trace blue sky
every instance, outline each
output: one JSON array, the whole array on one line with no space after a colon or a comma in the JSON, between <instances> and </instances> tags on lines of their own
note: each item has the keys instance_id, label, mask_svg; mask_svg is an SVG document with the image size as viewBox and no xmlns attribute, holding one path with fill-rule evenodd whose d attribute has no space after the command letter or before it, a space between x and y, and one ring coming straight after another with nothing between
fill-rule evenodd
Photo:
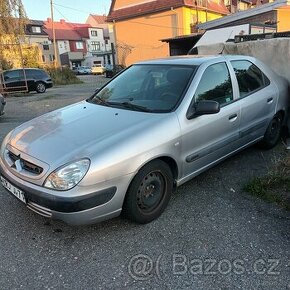
<instances>
[{"instance_id":1,"label":"blue sky","mask_svg":"<svg viewBox=\"0 0 290 290\"><path fill-rule=\"evenodd\" d=\"M66 21L75 22L85 22L87 18L90 13L95 14L107 14L109 11L111 0L53 0L55 9L54 10L54 18L56 22L60 19L66 19ZM30 19L41 20L46 20L50 15L50 0L21 0L25 8L27 15Z\"/></svg>"}]
</instances>

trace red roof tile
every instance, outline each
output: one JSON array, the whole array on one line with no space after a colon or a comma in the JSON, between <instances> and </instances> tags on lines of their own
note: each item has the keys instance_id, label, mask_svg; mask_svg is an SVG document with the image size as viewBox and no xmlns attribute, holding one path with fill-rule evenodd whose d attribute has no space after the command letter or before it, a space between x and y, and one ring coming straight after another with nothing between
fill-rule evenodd
<instances>
[{"instance_id":1,"label":"red roof tile","mask_svg":"<svg viewBox=\"0 0 290 290\"><path fill-rule=\"evenodd\" d=\"M190 7L196 7L195 5L192 0L166 0L168 1L160 0L155 0L157 1L140 4L133 6L122 8L115 10L113 6L115 1L113 1L107 20L108 22L121 20L128 19L148 14L156 13L157 12L169 10L172 8L176 8L185 6ZM210 11L216 12L220 14L225 15L229 14L229 12L222 1L219 3L214 2L210 0L207 0L207 10ZM197 7L197 8L205 9L206 7Z\"/></svg>"},{"instance_id":2,"label":"red roof tile","mask_svg":"<svg viewBox=\"0 0 290 290\"><path fill-rule=\"evenodd\" d=\"M207 9L210 11L214 11L219 13L225 15L229 14L229 10L226 7L223 2L219 3L218 3L208 0L207 3Z\"/></svg>"},{"instance_id":3,"label":"red roof tile","mask_svg":"<svg viewBox=\"0 0 290 290\"><path fill-rule=\"evenodd\" d=\"M62 20L59 22L54 22L54 26L55 30L56 40L80 40L83 38L89 38L89 33L88 29L92 26L88 24L70 23L63 20ZM48 19L49 20L44 22L45 27L45 31L49 36L50 39L54 38L53 37L52 24L52 20Z\"/></svg>"},{"instance_id":4,"label":"red roof tile","mask_svg":"<svg viewBox=\"0 0 290 290\"><path fill-rule=\"evenodd\" d=\"M106 21L107 17L103 15L95 15L91 14L91 15L98 24L106 24Z\"/></svg>"}]
</instances>

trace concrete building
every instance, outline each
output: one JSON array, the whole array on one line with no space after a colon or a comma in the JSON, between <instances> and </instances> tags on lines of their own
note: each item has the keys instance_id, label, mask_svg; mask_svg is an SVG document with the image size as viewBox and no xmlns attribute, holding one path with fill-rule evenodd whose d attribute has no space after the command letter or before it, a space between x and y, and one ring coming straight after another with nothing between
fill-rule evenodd
<instances>
[{"instance_id":1,"label":"concrete building","mask_svg":"<svg viewBox=\"0 0 290 290\"><path fill-rule=\"evenodd\" d=\"M95 64L102 64L103 66L107 64L111 64L112 60L112 56L110 44L105 40L104 35L104 30L101 28L91 27L88 29L89 33L89 39L87 39L87 44L88 50L85 61L85 65L90 67Z\"/></svg>"},{"instance_id":2,"label":"concrete building","mask_svg":"<svg viewBox=\"0 0 290 290\"><path fill-rule=\"evenodd\" d=\"M92 29L97 29L98 31L102 28L102 32L99 33L97 37L94 37L94 35L90 34L90 42L100 42L100 49L98 50L91 50L92 56L103 59L102 63L106 64L110 64L114 62L113 57L115 43L114 38L114 33L112 25L107 22L107 17L103 15L98 15L90 14L86 22L87 24L91 25ZM102 45L104 42L104 46ZM102 38L101 36L102 33Z\"/></svg>"},{"instance_id":3,"label":"concrete building","mask_svg":"<svg viewBox=\"0 0 290 290\"><path fill-rule=\"evenodd\" d=\"M104 29L101 27L94 27L88 23L83 24L79 23L69 23L62 19L58 22L54 22L55 35L57 46L59 64L63 66L75 67L80 66L88 66L90 67L95 64L101 64L104 66L112 63L112 58L111 43L104 35ZM48 19L45 23L45 28L50 40L53 40L52 20Z\"/></svg>"},{"instance_id":4,"label":"concrete building","mask_svg":"<svg viewBox=\"0 0 290 290\"><path fill-rule=\"evenodd\" d=\"M44 22L39 20L29 20L25 27L25 42L29 45L37 45L39 49L40 56L38 62L43 65L51 65L54 59L54 54L52 42L50 41L49 36L46 32L44 28Z\"/></svg>"},{"instance_id":5,"label":"concrete building","mask_svg":"<svg viewBox=\"0 0 290 290\"><path fill-rule=\"evenodd\" d=\"M219 19L214 20L199 24L198 27L201 30L209 30L239 25L248 24L264 25L271 26L277 30L277 32L290 31L290 1L286 0L276 0L276 1L261 5L254 8L229 15Z\"/></svg>"},{"instance_id":6,"label":"concrete building","mask_svg":"<svg viewBox=\"0 0 290 290\"><path fill-rule=\"evenodd\" d=\"M86 24L69 23L62 19L61 18L60 22L54 22L55 36L57 45L58 57L58 63L63 66L75 67L76 66L81 66L85 59L87 52L87 46L86 42L89 37L88 29L90 26ZM52 42L53 38L52 21L49 17L45 23L45 31L48 35Z\"/></svg>"}]
</instances>

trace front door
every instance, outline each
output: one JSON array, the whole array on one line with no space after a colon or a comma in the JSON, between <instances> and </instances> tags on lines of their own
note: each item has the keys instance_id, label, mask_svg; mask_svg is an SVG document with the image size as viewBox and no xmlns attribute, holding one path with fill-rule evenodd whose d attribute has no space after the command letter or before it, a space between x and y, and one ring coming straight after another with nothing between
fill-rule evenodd
<instances>
[{"instance_id":1,"label":"front door","mask_svg":"<svg viewBox=\"0 0 290 290\"><path fill-rule=\"evenodd\" d=\"M193 101L195 103L201 100L213 100L219 102L221 107L220 112L216 114L199 116L193 119L184 121L182 125L182 158L184 161L183 174L184 178L195 175L239 147L239 129L241 112L240 111L240 103L234 101L233 90L231 78L226 62L222 62L209 66L205 69L195 93Z\"/></svg>"}]
</instances>

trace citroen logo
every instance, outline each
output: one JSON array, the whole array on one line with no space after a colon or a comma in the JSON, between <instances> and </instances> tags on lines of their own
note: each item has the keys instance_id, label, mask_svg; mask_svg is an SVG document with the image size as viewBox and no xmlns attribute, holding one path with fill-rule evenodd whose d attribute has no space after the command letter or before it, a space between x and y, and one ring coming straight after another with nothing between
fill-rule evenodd
<instances>
[{"instance_id":1,"label":"citroen logo","mask_svg":"<svg viewBox=\"0 0 290 290\"><path fill-rule=\"evenodd\" d=\"M18 159L16 160L15 161L12 166L12 167L16 169L17 172L20 172L22 169L22 167L20 155L17 156Z\"/></svg>"}]
</instances>

